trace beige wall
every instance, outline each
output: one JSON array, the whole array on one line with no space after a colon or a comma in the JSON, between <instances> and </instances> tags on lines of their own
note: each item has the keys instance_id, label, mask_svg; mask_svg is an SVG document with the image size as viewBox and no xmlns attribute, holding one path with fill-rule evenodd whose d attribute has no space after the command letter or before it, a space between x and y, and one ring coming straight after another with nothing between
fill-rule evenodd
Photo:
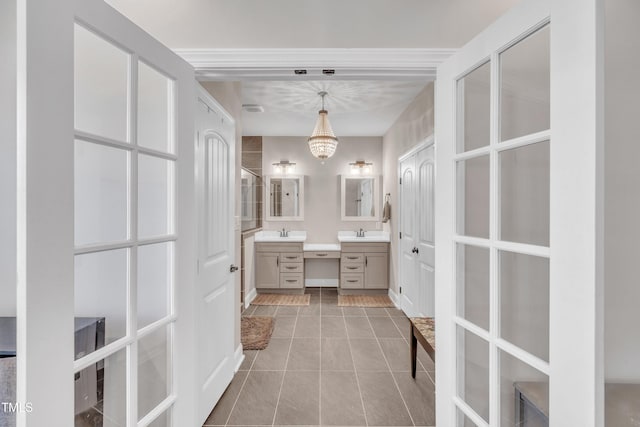
<instances>
[{"instance_id":1,"label":"beige wall","mask_svg":"<svg viewBox=\"0 0 640 427\"><path fill-rule=\"evenodd\" d=\"M0 141L0 201L0 262L0 316L14 316L16 308L16 208L16 72L16 31L15 0L0 1L0 68Z\"/></svg>"},{"instance_id":2,"label":"beige wall","mask_svg":"<svg viewBox=\"0 0 640 427\"><path fill-rule=\"evenodd\" d=\"M639 255L640 229L640 168L637 163L640 158L640 144L637 139L640 134L640 121L637 116L640 111L640 81L636 72L640 67L640 53L637 42L640 38L640 28L636 22L640 14L640 3L636 0L606 0L606 4L605 125L605 375L608 380L640 381L640 330L637 326L640 322L640 287L637 267Z\"/></svg>"},{"instance_id":3,"label":"beige wall","mask_svg":"<svg viewBox=\"0 0 640 427\"><path fill-rule=\"evenodd\" d=\"M239 219L241 211L241 201L239 196L241 193L241 165L242 143L242 131L241 114L242 110L241 91L241 86L240 82L205 82L201 84L225 109L236 121L235 162L235 186L236 190L235 209L236 224L235 231L235 257L234 264L239 266L241 259L241 244L240 237L241 235ZM236 287L235 300L235 309L236 317L234 339L234 349L240 345L240 307L241 275L236 273L235 282Z\"/></svg>"},{"instance_id":4,"label":"beige wall","mask_svg":"<svg viewBox=\"0 0 640 427\"><path fill-rule=\"evenodd\" d=\"M372 174L378 175L382 174L382 137L341 137L335 154L323 164L311 155L307 142L307 136L300 137L263 137L263 173L268 176L273 170L272 164L284 159L296 163L296 174L305 175L305 202L304 221L266 221L262 224L264 229L278 230L284 227L289 230L307 230L307 243L337 243L337 232L343 230L357 230L361 228L368 230L379 229L380 224L376 221L342 221L340 207L340 174L350 174L349 163L358 160L365 160L374 164Z\"/></svg>"},{"instance_id":5,"label":"beige wall","mask_svg":"<svg viewBox=\"0 0 640 427\"><path fill-rule=\"evenodd\" d=\"M398 234L398 158L433 134L434 128L434 84L430 83L420 92L383 137L382 149L383 167L383 194L391 193L392 219L382 227L391 234L390 287L394 292L398 293L398 286L396 282L398 274L398 251L399 247Z\"/></svg>"}]
</instances>

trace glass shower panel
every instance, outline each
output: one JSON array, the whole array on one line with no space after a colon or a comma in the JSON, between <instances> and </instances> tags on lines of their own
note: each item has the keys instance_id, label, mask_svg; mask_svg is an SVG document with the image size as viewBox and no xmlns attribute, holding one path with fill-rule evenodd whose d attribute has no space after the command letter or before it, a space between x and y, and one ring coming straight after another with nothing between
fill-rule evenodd
<instances>
[{"instance_id":1,"label":"glass shower panel","mask_svg":"<svg viewBox=\"0 0 640 427\"><path fill-rule=\"evenodd\" d=\"M472 71L457 82L458 100L460 107L461 120L459 122L460 129L458 129L458 152L464 152L483 147L489 145L490 139L490 78L491 64L487 62Z\"/></svg>"},{"instance_id":2,"label":"glass shower panel","mask_svg":"<svg viewBox=\"0 0 640 427\"><path fill-rule=\"evenodd\" d=\"M74 198L75 242L76 246L125 241L129 236L129 204L128 200L129 192L129 151L78 140L75 142L74 179Z\"/></svg>"},{"instance_id":3,"label":"glass shower panel","mask_svg":"<svg viewBox=\"0 0 640 427\"><path fill-rule=\"evenodd\" d=\"M81 131L123 142L129 142L128 133L128 118L129 54L76 23L74 33L74 76L75 92L74 96L75 108L75 128Z\"/></svg>"},{"instance_id":4,"label":"glass shower panel","mask_svg":"<svg viewBox=\"0 0 640 427\"><path fill-rule=\"evenodd\" d=\"M75 427L99 426L104 427L126 427L127 402L127 381L126 350L123 349L92 365L76 373L74 378L75 388Z\"/></svg>"},{"instance_id":5,"label":"glass shower panel","mask_svg":"<svg viewBox=\"0 0 640 427\"><path fill-rule=\"evenodd\" d=\"M541 142L503 151L499 153L500 177L500 240L544 246L549 246L550 204L550 141Z\"/></svg>"},{"instance_id":6,"label":"glass shower panel","mask_svg":"<svg viewBox=\"0 0 640 427\"><path fill-rule=\"evenodd\" d=\"M458 192L457 199L458 225L457 228L458 233L462 235L485 238L489 238L490 200L490 171L489 169L490 161L489 155L485 155L457 162L457 178L458 182L457 187Z\"/></svg>"},{"instance_id":7,"label":"glass shower panel","mask_svg":"<svg viewBox=\"0 0 640 427\"><path fill-rule=\"evenodd\" d=\"M173 81L143 62L138 62L138 145L159 151L173 153L174 149L173 138Z\"/></svg>"},{"instance_id":8,"label":"glass shower panel","mask_svg":"<svg viewBox=\"0 0 640 427\"><path fill-rule=\"evenodd\" d=\"M500 88L501 142L537 132L546 130L550 128L550 26L546 26L521 41L500 54L501 80Z\"/></svg>"},{"instance_id":9,"label":"glass shower panel","mask_svg":"<svg viewBox=\"0 0 640 427\"><path fill-rule=\"evenodd\" d=\"M499 283L500 293L500 337L508 341L545 361L549 361L549 259L515 253L499 251L500 275Z\"/></svg>"},{"instance_id":10,"label":"glass shower panel","mask_svg":"<svg viewBox=\"0 0 640 427\"><path fill-rule=\"evenodd\" d=\"M490 253L489 249L475 246L461 244L457 244L457 293L458 297L457 306L457 315L488 331L489 327L490 303Z\"/></svg>"},{"instance_id":11,"label":"glass shower panel","mask_svg":"<svg viewBox=\"0 0 640 427\"><path fill-rule=\"evenodd\" d=\"M480 416L486 421L489 422L489 343L481 338L457 325L457 391L458 397L466 403Z\"/></svg>"}]
</instances>

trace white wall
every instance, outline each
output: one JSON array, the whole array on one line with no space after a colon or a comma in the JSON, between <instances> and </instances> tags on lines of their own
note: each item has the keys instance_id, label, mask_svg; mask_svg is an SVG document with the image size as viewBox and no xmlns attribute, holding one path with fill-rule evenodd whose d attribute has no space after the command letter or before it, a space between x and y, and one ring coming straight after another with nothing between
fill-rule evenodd
<instances>
[{"instance_id":1,"label":"white wall","mask_svg":"<svg viewBox=\"0 0 640 427\"><path fill-rule=\"evenodd\" d=\"M398 235L398 197L398 158L433 134L434 126L434 84L430 83L420 92L403 113L399 117L383 138L382 150L383 164L383 194L391 193L392 212L390 221L384 225L384 230L391 232L390 287L394 292L398 293L398 285L396 281L398 273L398 266L397 262L399 246Z\"/></svg>"},{"instance_id":2,"label":"white wall","mask_svg":"<svg viewBox=\"0 0 640 427\"><path fill-rule=\"evenodd\" d=\"M0 290L0 316L15 316L16 312L16 176L16 15L16 5L14 0L0 1L0 69L0 143Z\"/></svg>"},{"instance_id":3,"label":"white wall","mask_svg":"<svg viewBox=\"0 0 640 427\"><path fill-rule=\"evenodd\" d=\"M284 159L296 163L296 174L305 176L304 189L304 221L264 221L263 229L280 229L284 227L289 230L307 230L307 243L337 243L337 232L343 230L357 230L361 228L368 230L379 229L380 225L375 221L342 221L340 207L340 174L350 174L349 163L358 160L365 160L373 163L372 174L377 175L382 174L382 137L347 137L341 138L335 154L323 164L311 155L307 142L307 136L299 137L263 137L263 154L262 159L263 173L268 176L274 172L272 164Z\"/></svg>"},{"instance_id":4,"label":"white wall","mask_svg":"<svg viewBox=\"0 0 640 427\"><path fill-rule=\"evenodd\" d=\"M640 312L637 307L640 300L640 288L637 269L640 237L640 169L637 164L640 157L640 145L637 140L640 133L640 121L637 116L640 109L640 81L636 72L640 67L640 51L637 45L640 34L637 19L640 14L640 3L635 0L606 0L606 4L605 127L605 375L607 379L634 382L640 381L640 364L637 359L640 352Z\"/></svg>"},{"instance_id":5,"label":"white wall","mask_svg":"<svg viewBox=\"0 0 640 427\"><path fill-rule=\"evenodd\" d=\"M242 147L242 132L241 113L242 109L241 92L241 84L238 82L205 82L201 84L223 107L235 120L236 130L235 153L235 215L237 219L235 229L235 257L234 264L239 266L241 261L241 243L240 239L241 233L240 227L241 207L241 169ZM236 287L234 307L235 318L234 349L240 345L240 306L241 278L240 274L236 274L235 283Z\"/></svg>"},{"instance_id":6,"label":"white wall","mask_svg":"<svg viewBox=\"0 0 640 427\"><path fill-rule=\"evenodd\" d=\"M417 0L404 0L400 3L387 0L327 0L320 2L293 0L194 0L179 2L172 0L106 0L112 5L170 48L233 47L287 48L292 47L324 48L329 47L386 48L409 47L460 47L519 0L470 1L464 0L431 1Z\"/></svg>"}]
</instances>

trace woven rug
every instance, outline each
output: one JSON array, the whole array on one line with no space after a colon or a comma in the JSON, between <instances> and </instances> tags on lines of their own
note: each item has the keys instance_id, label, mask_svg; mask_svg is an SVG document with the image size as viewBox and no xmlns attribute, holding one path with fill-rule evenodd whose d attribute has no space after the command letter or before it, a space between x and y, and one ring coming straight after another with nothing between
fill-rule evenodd
<instances>
[{"instance_id":1,"label":"woven rug","mask_svg":"<svg viewBox=\"0 0 640 427\"><path fill-rule=\"evenodd\" d=\"M274 323L274 319L271 317L266 317L258 316L254 317L250 316L243 316L241 320L241 340L244 350L260 350L265 349L268 345L273 331Z\"/></svg>"},{"instance_id":2,"label":"woven rug","mask_svg":"<svg viewBox=\"0 0 640 427\"><path fill-rule=\"evenodd\" d=\"M347 307L363 307L374 308L395 307L395 306L387 295L338 295L338 306Z\"/></svg>"},{"instance_id":3,"label":"woven rug","mask_svg":"<svg viewBox=\"0 0 640 427\"><path fill-rule=\"evenodd\" d=\"M281 294L260 294L250 303L253 305L267 305L300 306L306 306L310 304L310 294L291 295Z\"/></svg>"}]
</instances>

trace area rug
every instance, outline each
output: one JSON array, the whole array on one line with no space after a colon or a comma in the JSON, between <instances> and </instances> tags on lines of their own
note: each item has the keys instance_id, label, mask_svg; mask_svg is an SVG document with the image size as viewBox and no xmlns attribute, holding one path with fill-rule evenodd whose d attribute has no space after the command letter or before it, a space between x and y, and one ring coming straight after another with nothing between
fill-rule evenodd
<instances>
[{"instance_id":1,"label":"area rug","mask_svg":"<svg viewBox=\"0 0 640 427\"><path fill-rule=\"evenodd\" d=\"M374 308L395 307L395 306L387 295L338 295L338 306L345 307L361 307Z\"/></svg>"},{"instance_id":2,"label":"area rug","mask_svg":"<svg viewBox=\"0 0 640 427\"><path fill-rule=\"evenodd\" d=\"M281 294L260 294L250 303L253 305L269 305L296 306L306 306L310 304L310 294L291 295Z\"/></svg>"},{"instance_id":3,"label":"area rug","mask_svg":"<svg viewBox=\"0 0 640 427\"><path fill-rule=\"evenodd\" d=\"M265 349L268 345L273 331L274 323L274 318L258 316L254 317L250 316L243 316L241 320L241 340L244 350L260 350Z\"/></svg>"}]
</instances>

